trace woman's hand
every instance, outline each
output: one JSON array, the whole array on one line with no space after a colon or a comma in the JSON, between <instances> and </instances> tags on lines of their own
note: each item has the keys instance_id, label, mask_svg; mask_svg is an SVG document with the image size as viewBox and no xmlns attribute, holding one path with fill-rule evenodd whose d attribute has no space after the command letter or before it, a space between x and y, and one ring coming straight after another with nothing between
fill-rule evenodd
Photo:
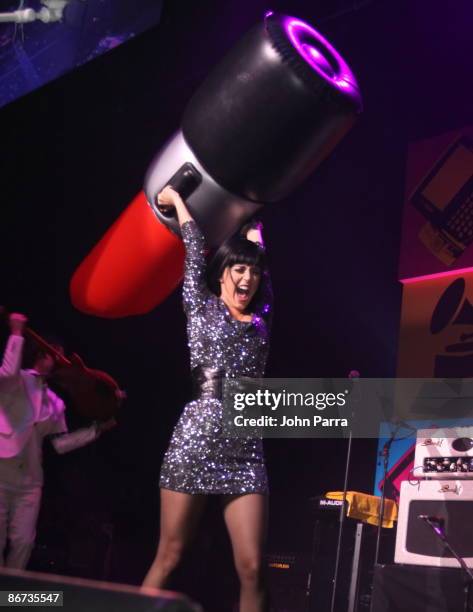
<instances>
[{"instance_id":1,"label":"woman's hand","mask_svg":"<svg viewBox=\"0 0 473 612\"><path fill-rule=\"evenodd\" d=\"M179 205L182 201L182 200L178 192L173 189L169 184L157 195L157 202L158 206L163 207L175 207Z\"/></svg>"},{"instance_id":2,"label":"woman's hand","mask_svg":"<svg viewBox=\"0 0 473 612\"><path fill-rule=\"evenodd\" d=\"M186 206L179 193L173 189L169 184L157 195L156 201L159 209L164 213L173 208L175 209L179 223L181 226L187 221L191 221L192 218L186 207Z\"/></svg>"},{"instance_id":3,"label":"woman's hand","mask_svg":"<svg viewBox=\"0 0 473 612\"><path fill-rule=\"evenodd\" d=\"M246 232L245 237L249 240L258 244L262 247L264 247L263 234L262 236L263 229L263 225L261 221L254 221L248 224L248 228L245 228Z\"/></svg>"}]
</instances>

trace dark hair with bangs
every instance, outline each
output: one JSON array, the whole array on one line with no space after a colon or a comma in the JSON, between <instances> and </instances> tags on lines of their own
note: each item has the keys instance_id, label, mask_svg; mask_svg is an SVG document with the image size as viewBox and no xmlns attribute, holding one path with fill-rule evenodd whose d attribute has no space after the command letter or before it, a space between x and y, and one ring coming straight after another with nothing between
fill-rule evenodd
<instances>
[{"instance_id":1,"label":"dark hair with bangs","mask_svg":"<svg viewBox=\"0 0 473 612\"><path fill-rule=\"evenodd\" d=\"M208 287L215 295L220 296L221 291L220 280L225 268L240 264L258 267L261 272L261 279L257 290L248 306L248 310L252 309L260 301L262 294L262 286L264 273L267 271L267 266L266 253L262 247L240 235L234 235L220 246L210 261L207 267L207 283Z\"/></svg>"}]
</instances>

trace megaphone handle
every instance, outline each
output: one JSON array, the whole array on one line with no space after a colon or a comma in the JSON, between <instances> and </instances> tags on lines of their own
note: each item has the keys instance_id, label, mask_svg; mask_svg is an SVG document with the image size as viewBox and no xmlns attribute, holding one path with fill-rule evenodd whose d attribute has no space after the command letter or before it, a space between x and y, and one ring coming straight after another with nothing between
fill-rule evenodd
<instances>
[{"instance_id":1,"label":"megaphone handle","mask_svg":"<svg viewBox=\"0 0 473 612\"><path fill-rule=\"evenodd\" d=\"M202 181L202 176L192 163L186 161L162 188L169 184L174 190L178 192L184 201L195 191ZM175 207L163 206L156 203L157 207L164 216L171 217L175 215Z\"/></svg>"}]
</instances>

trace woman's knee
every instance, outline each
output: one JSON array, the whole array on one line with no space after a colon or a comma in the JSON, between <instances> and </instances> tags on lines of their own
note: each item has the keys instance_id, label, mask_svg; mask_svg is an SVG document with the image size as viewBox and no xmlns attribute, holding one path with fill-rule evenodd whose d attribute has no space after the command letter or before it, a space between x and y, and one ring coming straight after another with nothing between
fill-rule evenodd
<instances>
[{"instance_id":1,"label":"woman's knee","mask_svg":"<svg viewBox=\"0 0 473 612\"><path fill-rule=\"evenodd\" d=\"M158 548L156 559L156 563L162 566L166 573L170 573L179 563L181 561L184 549L184 545L182 541L178 540L167 539L160 542Z\"/></svg>"},{"instance_id":2,"label":"woman's knee","mask_svg":"<svg viewBox=\"0 0 473 612\"><path fill-rule=\"evenodd\" d=\"M262 577L263 571L261 559L259 555L248 555L250 556L241 557L236 559L236 568L241 582L246 584L259 585L262 581Z\"/></svg>"}]
</instances>

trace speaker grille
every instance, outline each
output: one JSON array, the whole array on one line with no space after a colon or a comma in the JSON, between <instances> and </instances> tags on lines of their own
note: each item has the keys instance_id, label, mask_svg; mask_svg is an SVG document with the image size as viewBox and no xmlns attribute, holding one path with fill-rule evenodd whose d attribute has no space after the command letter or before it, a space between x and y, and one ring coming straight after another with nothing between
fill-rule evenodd
<instances>
[{"instance_id":1,"label":"speaker grille","mask_svg":"<svg viewBox=\"0 0 473 612\"><path fill-rule=\"evenodd\" d=\"M452 557L451 553L447 551L442 543L429 526L417 518L421 514L441 517L445 519L445 532L453 548L463 557L473 557L473 529L471 529L471 518L473 514L473 500L443 500L414 500L409 503L409 510L406 543L406 550L411 553L420 554L435 557Z\"/></svg>"}]
</instances>

